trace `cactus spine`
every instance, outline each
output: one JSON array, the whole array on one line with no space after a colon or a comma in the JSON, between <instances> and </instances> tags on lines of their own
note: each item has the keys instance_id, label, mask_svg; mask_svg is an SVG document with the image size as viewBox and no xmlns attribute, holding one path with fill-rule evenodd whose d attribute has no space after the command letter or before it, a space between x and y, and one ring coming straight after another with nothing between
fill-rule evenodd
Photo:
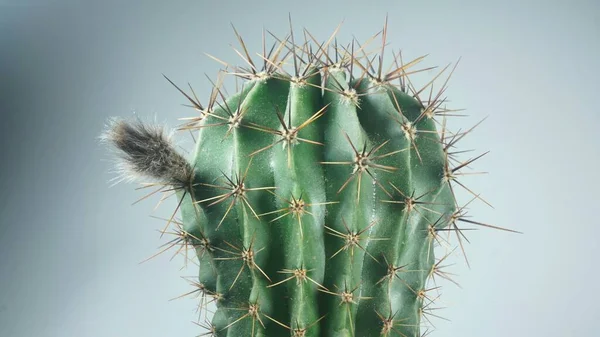
<instances>
[{"instance_id":1,"label":"cactus spine","mask_svg":"<svg viewBox=\"0 0 600 337\"><path fill-rule=\"evenodd\" d=\"M415 68L422 58L403 64L399 55L394 55L395 69L384 74L382 66L386 35L385 27L377 65L367 48L354 42L345 48L333 43L333 36L325 42L296 44L293 36L277 41L269 53L263 52L262 68L253 61L237 31L245 67L228 67L226 72L245 79L241 90L227 99L221 89L221 76L205 106L192 94L177 87L199 113L180 128L197 131L196 153L189 162L176 152L161 130L144 125L115 120L104 137L120 150L126 170L155 179L169 191L176 191L181 222L168 220L178 237L170 246L193 247L200 263L198 290L219 308L206 327L210 336L315 336L420 336L438 289L427 282L436 276L447 277L434 257L434 246L443 240L442 232L455 233L461 244L461 222L491 227L465 218L464 207L459 207L454 195L458 172L479 157L459 163L453 156L455 143L469 132L451 133L445 129L444 84L438 94L422 100L424 90L433 88L433 81L420 90L413 87L407 75L421 71Z\"/></svg>"}]
</instances>

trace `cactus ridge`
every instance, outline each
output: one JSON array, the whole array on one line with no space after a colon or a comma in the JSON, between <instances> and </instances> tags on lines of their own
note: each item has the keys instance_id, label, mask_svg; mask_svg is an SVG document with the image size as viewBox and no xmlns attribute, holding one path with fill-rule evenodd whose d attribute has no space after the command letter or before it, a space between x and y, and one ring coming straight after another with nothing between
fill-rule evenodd
<instances>
[{"instance_id":1,"label":"cactus ridge","mask_svg":"<svg viewBox=\"0 0 600 337\"><path fill-rule=\"evenodd\" d=\"M263 32L263 52L258 63L252 59L241 36L233 29L242 49L234 51L243 59L243 66L233 66L211 56L227 68L220 72L206 106L200 103L192 89L189 94L167 78L170 83L183 94L199 115L189 118L178 129L197 133L195 154L189 161L178 154L163 131L116 120L104 136L121 152L124 165L132 173L154 179L159 192L177 195L177 207L162 232L176 236L159 253L175 248L178 255L193 249L200 265L198 279L191 281L192 294L201 294L200 308L206 313L209 303L217 304L211 320L198 324L207 331L200 336L239 337L244 336L340 336L421 336L428 333L440 290L435 277L455 282L443 263L454 250L450 245L450 235L454 235L463 254L464 224L508 230L469 219L465 208L476 199L487 202L458 180L466 169L483 155L460 161L456 144L474 129L453 133L446 129L446 118L459 111L446 108L445 90L454 68L438 90L434 92L434 81L449 69L448 65L420 90L414 87L409 76L434 68L417 68L424 56L404 64L401 53L394 53L390 70L382 70L387 36L387 19L383 30L361 45L355 41L345 47L338 45L335 37L340 27L324 42L320 43L306 30L304 43L296 43L293 29L284 40L278 38L268 53ZM227 74L244 80L240 90L227 98L222 85ZM461 188L474 196L468 203L459 207L454 189ZM436 260L434 247L446 248L446 253ZM369 51L371 43L381 36L381 45Z\"/></svg>"}]
</instances>

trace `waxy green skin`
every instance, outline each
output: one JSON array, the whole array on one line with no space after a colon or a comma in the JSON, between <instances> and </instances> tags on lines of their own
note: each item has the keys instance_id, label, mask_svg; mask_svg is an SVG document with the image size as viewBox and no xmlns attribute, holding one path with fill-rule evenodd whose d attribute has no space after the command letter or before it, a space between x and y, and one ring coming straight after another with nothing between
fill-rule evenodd
<instances>
[{"instance_id":1,"label":"waxy green skin","mask_svg":"<svg viewBox=\"0 0 600 337\"><path fill-rule=\"evenodd\" d=\"M349 79L347 71L325 68L295 82L288 79L271 77L246 82L242 90L214 109L213 114L228 118L227 112L244 111L239 125L211 125L225 122L222 118L207 115L197 137L197 148L193 162L195 176L188 193L179 193L184 228L191 236L201 263L199 279L208 297L216 295L217 310L212 321L216 336L240 337L253 336L294 336L294 329L306 329L304 337L384 336L382 318L394 317L394 326L387 336L418 336L424 300L418 293L424 289L434 263L432 228L441 228L447 221L437 221L456 211L454 198L444 177L445 157L433 120L423 117L415 125L417 133L413 141L406 137L400 124L418 119L423 109L418 101L390 84L378 85L369 80ZM282 138L263 129L282 130L277 111L296 128L323 108L324 114L298 132L298 137L312 142L299 141L290 146L282 142L252 155ZM358 174L340 191L354 170L355 153L348 138L359 152L365 145L367 151L384 143L373 156L383 155L373 163L394 168L386 171L367 164L368 172L362 172L358 190ZM218 196L230 192L215 186L226 186L225 174L235 182L236 175L244 178L246 203L239 197L228 212L233 197L220 201ZM358 244L344 248L344 239L330 233L347 234L348 229L353 232L363 231ZM284 215L291 200L303 200L305 213ZM412 208L402 203L410 195L419 196L422 203ZM254 264L242 261L241 250L252 248ZM298 279L288 272L297 269L306 270L308 278ZM353 87L360 96L356 102L342 92ZM387 264L405 267L390 275ZM352 291L352 298L348 302L340 294ZM248 311L253 304L257 310L254 315ZM201 238L206 238L211 244L204 245ZM380 183L376 185L369 173Z\"/></svg>"}]
</instances>

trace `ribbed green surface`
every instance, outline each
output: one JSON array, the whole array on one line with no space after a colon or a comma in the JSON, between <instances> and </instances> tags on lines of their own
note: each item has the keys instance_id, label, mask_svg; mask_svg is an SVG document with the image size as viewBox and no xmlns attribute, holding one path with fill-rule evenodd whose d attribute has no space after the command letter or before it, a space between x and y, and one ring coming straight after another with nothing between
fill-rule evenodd
<instances>
[{"instance_id":1,"label":"ribbed green surface","mask_svg":"<svg viewBox=\"0 0 600 337\"><path fill-rule=\"evenodd\" d=\"M435 262L434 253L438 231L448 226L448 218L456 209L454 197L443 174L447 161L434 120L422 114L421 102L387 82L380 83L363 76L351 76L349 69L332 66L327 59L307 65L305 56L295 60L311 70L293 78L279 70L260 77L249 73L242 90L217 105L201 123L193 165L195 172L192 193L185 194L181 209L186 231L192 235L201 264L199 279L206 296L215 299L218 309L212 321L216 336L240 337L257 336L322 336L326 337L419 336L424 309L437 294L425 288Z\"/></svg>"}]
</instances>

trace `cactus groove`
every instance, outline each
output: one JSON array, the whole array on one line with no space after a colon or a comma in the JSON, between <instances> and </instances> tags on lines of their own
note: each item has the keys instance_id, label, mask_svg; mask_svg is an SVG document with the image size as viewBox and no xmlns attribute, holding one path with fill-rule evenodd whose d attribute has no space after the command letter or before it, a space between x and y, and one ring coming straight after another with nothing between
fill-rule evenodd
<instances>
[{"instance_id":1,"label":"cactus groove","mask_svg":"<svg viewBox=\"0 0 600 337\"><path fill-rule=\"evenodd\" d=\"M191 161L183 158L160 128L114 119L104 137L120 151L126 173L154 179L163 192L177 195L177 207L164 231L178 236L166 248L179 247L177 253L194 249L200 266L194 292L201 294L203 310L212 302L217 308L210 321L198 323L206 329L203 336L235 337L260 336L328 337L421 336L431 327L430 320L440 289L435 277L450 279L441 264L448 255L435 257L434 246L448 247L451 233L463 249L463 224L503 229L467 219L465 206L458 206L454 189L462 188L480 198L457 180L463 169L482 156L462 161L457 158L456 143L471 131L453 133L447 130L445 118L454 112L445 107L446 82L435 92L433 79L422 88L414 87L409 76L432 68L417 68L423 57L404 63L400 53L392 53L390 71L383 70L388 25L372 39L381 38L382 44L374 48L353 41L346 46L338 45L334 34L321 44L306 30L304 43L296 43L293 33L276 41L268 53L265 47L259 62L253 59L236 30L244 66L238 67L216 60L227 66L214 85L207 105L201 104L193 91L186 92L169 80L187 99L199 114L189 119L179 130L193 130L197 144ZM224 75L235 75L244 81L239 91L228 98L222 88Z\"/></svg>"}]
</instances>

